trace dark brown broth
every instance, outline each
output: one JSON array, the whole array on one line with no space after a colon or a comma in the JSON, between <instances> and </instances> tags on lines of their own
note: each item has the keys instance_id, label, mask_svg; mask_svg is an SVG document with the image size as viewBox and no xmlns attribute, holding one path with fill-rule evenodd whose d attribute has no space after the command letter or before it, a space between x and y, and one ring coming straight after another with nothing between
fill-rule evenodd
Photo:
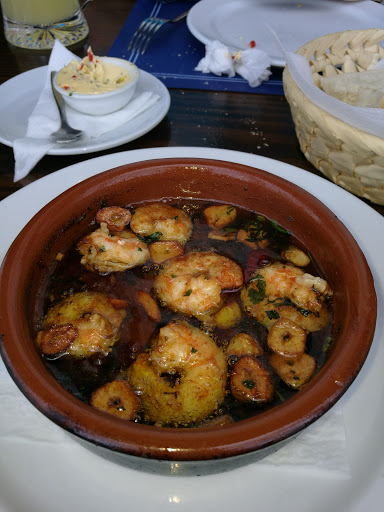
<instances>
[{"instance_id":1,"label":"dark brown broth","mask_svg":"<svg viewBox=\"0 0 384 512\"><path fill-rule=\"evenodd\" d=\"M55 264L43 291L36 322L37 330L41 328L42 319L48 308L67 295L86 290L101 291L113 297L126 300L130 305L126 319L122 325L120 338L108 356L96 354L87 359L78 359L68 356L63 356L54 360L44 357L45 363L54 376L66 390L88 403L92 392L103 384L112 380L125 371L139 353L148 348L150 341L162 326L175 319L183 319L194 325L199 326L198 320L182 316L160 306L162 317L161 323L157 323L148 318L145 312L134 300L135 290L143 290L151 293L154 279L160 267L149 260L145 266L126 271L103 275L89 271L80 263L80 256L75 246L65 251L63 260ZM253 273L268 262L280 260L280 252L289 243L302 248L294 236L281 232L267 220L269 248L255 250L242 243L235 241L221 241L209 239L207 235L210 230L202 213L203 209L210 205L220 203L182 200L167 203L187 211L192 216L194 227L192 236L185 246L185 252L213 250L236 261L243 269L246 283ZM237 332L246 332L259 340L266 353L261 359L274 377L275 397L272 402L261 407L254 404L246 405L238 403L229 393L221 407L221 412L230 414L235 421L260 413L286 400L296 392L287 386L276 375L268 363L266 337L266 329L244 313L242 313L242 320L235 328L223 330L215 328L211 333L219 345L224 347ZM325 341L331 334L331 321L324 329L308 335L306 352L315 358L318 370L323 364L326 354L324 350ZM258 214L238 207L236 221L230 225L229 229L243 227L251 220L258 220ZM225 300L237 300L241 306L240 291L224 293ZM315 263L311 261L310 265L305 268L306 272L323 277ZM94 224L89 231L96 229Z\"/></svg>"}]
</instances>

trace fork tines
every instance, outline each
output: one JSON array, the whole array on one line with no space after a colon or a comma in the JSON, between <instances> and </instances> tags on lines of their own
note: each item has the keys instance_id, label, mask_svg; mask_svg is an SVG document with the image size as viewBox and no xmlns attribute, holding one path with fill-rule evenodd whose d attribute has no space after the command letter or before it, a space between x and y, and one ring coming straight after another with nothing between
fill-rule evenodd
<instances>
[{"instance_id":1,"label":"fork tines","mask_svg":"<svg viewBox=\"0 0 384 512\"><path fill-rule=\"evenodd\" d=\"M168 20L152 17L144 19L134 34L128 46L128 50L143 54L144 54L151 40L160 27L165 24Z\"/></svg>"}]
</instances>

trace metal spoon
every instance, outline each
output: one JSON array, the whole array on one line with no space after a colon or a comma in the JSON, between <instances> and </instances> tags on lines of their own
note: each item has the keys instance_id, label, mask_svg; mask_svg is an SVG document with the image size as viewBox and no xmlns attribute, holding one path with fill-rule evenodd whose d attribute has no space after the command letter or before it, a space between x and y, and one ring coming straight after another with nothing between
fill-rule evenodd
<instances>
[{"instance_id":1,"label":"metal spoon","mask_svg":"<svg viewBox=\"0 0 384 512\"><path fill-rule=\"evenodd\" d=\"M57 104L60 115L61 121L61 125L60 129L55 132L51 134L50 138L57 143L64 143L73 142L80 139L84 133L81 131L73 128L68 124L66 115L64 107L64 101L62 97L56 90L53 84L53 82L56 72L52 71L51 74L51 83L53 94Z\"/></svg>"}]
</instances>

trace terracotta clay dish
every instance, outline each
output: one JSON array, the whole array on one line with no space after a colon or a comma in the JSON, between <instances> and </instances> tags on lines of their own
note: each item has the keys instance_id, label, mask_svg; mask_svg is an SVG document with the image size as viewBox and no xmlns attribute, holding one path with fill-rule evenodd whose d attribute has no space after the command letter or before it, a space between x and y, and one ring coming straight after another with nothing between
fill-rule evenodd
<instances>
[{"instance_id":1,"label":"terracotta clay dish","mask_svg":"<svg viewBox=\"0 0 384 512\"><path fill-rule=\"evenodd\" d=\"M368 354L373 337L376 319L376 296L371 273L364 256L350 233L334 214L315 197L290 182L261 170L229 162L188 158L184 159L154 160L126 165L94 176L69 189L44 207L26 226L18 236L7 253L0 273L0 298L1 352L8 371L22 392L44 415L96 451L126 464L137 463L145 469L157 471L156 465L165 464L168 468L180 463L194 468L193 472L219 471L260 458L275 450L329 410L345 392L358 374ZM170 428L124 421L99 411L75 397L62 387L47 368L36 345L36 312L39 308L40 293L58 253L63 253L89 231L101 204L122 206L163 200L165 198L217 201L256 211L289 230L310 253L333 290L332 343L323 366L306 386L288 400L255 416L225 425L194 428Z\"/></svg>"}]
</instances>

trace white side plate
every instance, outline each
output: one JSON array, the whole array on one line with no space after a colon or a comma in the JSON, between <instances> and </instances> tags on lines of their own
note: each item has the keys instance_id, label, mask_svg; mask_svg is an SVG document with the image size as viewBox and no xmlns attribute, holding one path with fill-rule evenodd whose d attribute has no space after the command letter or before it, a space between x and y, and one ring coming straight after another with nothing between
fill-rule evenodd
<instances>
[{"instance_id":1,"label":"white side plate","mask_svg":"<svg viewBox=\"0 0 384 512\"><path fill-rule=\"evenodd\" d=\"M372 348L361 372L338 404L342 406L346 429L348 454L351 470L350 477L310 468L273 467L262 463L257 463L222 474L199 477L168 477L142 473L113 464L93 454L63 434L59 428L49 422L53 432L57 432L58 442L28 441L19 432L37 431L40 424L45 430L48 420L37 411L35 424L21 420L7 437L0 437L0 512L68 512L68 510L94 512L137 510L145 512L190 512L214 510L224 512L260 510L264 512L364 512L381 510L384 499L384 449L383 436L384 414L384 340L383 317L384 274L383 270L384 238L384 218L361 200L326 180L303 170L280 162L255 155L219 149L184 147L147 149L117 153L93 159L65 168L37 181L13 194L0 203L0 219L1 261L8 247L28 220L43 206L66 189L88 177L123 164L159 158L199 157L229 161L260 168L289 180L310 192L331 208L350 231L365 254L373 274L378 298L378 321ZM0 413L0 434L6 419Z\"/></svg>"},{"instance_id":2,"label":"white side plate","mask_svg":"<svg viewBox=\"0 0 384 512\"><path fill-rule=\"evenodd\" d=\"M281 67L286 65L278 44L268 27L269 26L275 31L285 49L293 52L306 43L325 34L353 29L382 28L384 16L384 6L368 0L353 3L333 0L202 0L190 9L187 20L187 24L190 31L198 40L205 44L217 40L235 50L242 50L248 48L250 41L255 40L257 48L264 51L271 57L273 65Z\"/></svg>"},{"instance_id":3,"label":"white side plate","mask_svg":"<svg viewBox=\"0 0 384 512\"><path fill-rule=\"evenodd\" d=\"M47 153L50 155L72 155L96 152L115 147L136 139L150 131L161 122L168 112L170 105L170 96L167 88L156 78L149 73L140 70L140 77L136 94L146 91L151 91L159 95L160 99L146 111L119 127L100 136L62 145L58 144ZM47 66L43 66L20 74L0 85L0 142L12 148L15 139L25 136L28 118L34 109L44 84Z\"/></svg>"}]
</instances>

